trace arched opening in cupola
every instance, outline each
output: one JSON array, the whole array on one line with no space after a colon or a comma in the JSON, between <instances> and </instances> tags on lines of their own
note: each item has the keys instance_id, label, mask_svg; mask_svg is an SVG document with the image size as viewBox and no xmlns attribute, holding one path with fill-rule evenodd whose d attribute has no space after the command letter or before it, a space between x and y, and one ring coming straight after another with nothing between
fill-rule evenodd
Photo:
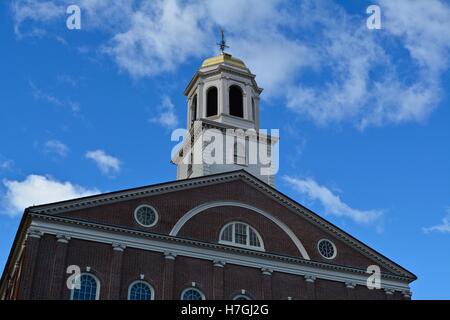
<instances>
[{"instance_id":1,"label":"arched opening in cupola","mask_svg":"<svg viewBox=\"0 0 450 320\"><path fill-rule=\"evenodd\" d=\"M217 88L213 86L208 89L207 94L207 117L209 117L217 115L218 111L218 90Z\"/></svg>"},{"instance_id":2,"label":"arched opening in cupola","mask_svg":"<svg viewBox=\"0 0 450 320\"><path fill-rule=\"evenodd\" d=\"M243 94L242 90L239 86L235 85L231 85L229 91L229 97L230 111L230 115L243 118L244 117L243 102Z\"/></svg>"}]
</instances>

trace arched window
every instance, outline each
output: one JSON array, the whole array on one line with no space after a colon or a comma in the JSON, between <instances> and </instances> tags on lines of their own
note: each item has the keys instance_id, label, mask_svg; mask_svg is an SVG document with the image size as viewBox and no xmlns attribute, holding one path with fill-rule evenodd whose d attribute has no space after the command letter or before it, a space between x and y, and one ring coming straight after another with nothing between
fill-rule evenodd
<instances>
[{"instance_id":1,"label":"arched window","mask_svg":"<svg viewBox=\"0 0 450 320\"><path fill-rule=\"evenodd\" d=\"M231 85L229 89L229 99L230 111L230 115L243 118L244 114L243 109L243 95L242 90L239 86L235 85Z\"/></svg>"},{"instance_id":2,"label":"arched window","mask_svg":"<svg viewBox=\"0 0 450 320\"><path fill-rule=\"evenodd\" d=\"M236 246L248 248L256 250L264 250L264 245L261 237L256 230L247 224L239 222L233 222L228 224L223 227L220 233L219 239L219 243Z\"/></svg>"},{"instance_id":3,"label":"arched window","mask_svg":"<svg viewBox=\"0 0 450 320\"><path fill-rule=\"evenodd\" d=\"M235 300L251 300L251 298L246 295L240 294L238 295L237 295L232 299Z\"/></svg>"},{"instance_id":4,"label":"arched window","mask_svg":"<svg viewBox=\"0 0 450 320\"><path fill-rule=\"evenodd\" d=\"M90 274L80 274L80 287L71 290L71 300L98 300L100 291L100 284L97 278Z\"/></svg>"},{"instance_id":5,"label":"arched window","mask_svg":"<svg viewBox=\"0 0 450 320\"><path fill-rule=\"evenodd\" d=\"M207 117L214 116L218 114L218 89L215 87L210 87L207 92Z\"/></svg>"},{"instance_id":6,"label":"arched window","mask_svg":"<svg viewBox=\"0 0 450 320\"><path fill-rule=\"evenodd\" d=\"M128 295L128 300L153 300L154 298L154 291L152 287L146 282L142 281L135 281L129 286Z\"/></svg>"},{"instance_id":7,"label":"arched window","mask_svg":"<svg viewBox=\"0 0 450 320\"><path fill-rule=\"evenodd\" d=\"M205 300L205 296L204 295L200 290L193 288L188 288L183 291L181 295L181 300Z\"/></svg>"},{"instance_id":8,"label":"arched window","mask_svg":"<svg viewBox=\"0 0 450 320\"><path fill-rule=\"evenodd\" d=\"M197 95L194 95L191 106L191 123L193 123L197 118Z\"/></svg>"}]
</instances>

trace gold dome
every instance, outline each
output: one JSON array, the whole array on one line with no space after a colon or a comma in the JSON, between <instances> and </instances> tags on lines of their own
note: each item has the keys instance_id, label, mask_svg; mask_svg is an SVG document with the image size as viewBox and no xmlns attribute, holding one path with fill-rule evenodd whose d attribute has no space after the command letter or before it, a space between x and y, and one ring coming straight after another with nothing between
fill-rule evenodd
<instances>
[{"instance_id":1,"label":"gold dome","mask_svg":"<svg viewBox=\"0 0 450 320\"><path fill-rule=\"evenodd\" d=\"M223 63L227 64L241 68L247 69L247 68L243 61L233 57L229 54L225 53L220 54L220 55L206 59L202 64L201 68L207 67Z\"/></svg>"}]
</instances>

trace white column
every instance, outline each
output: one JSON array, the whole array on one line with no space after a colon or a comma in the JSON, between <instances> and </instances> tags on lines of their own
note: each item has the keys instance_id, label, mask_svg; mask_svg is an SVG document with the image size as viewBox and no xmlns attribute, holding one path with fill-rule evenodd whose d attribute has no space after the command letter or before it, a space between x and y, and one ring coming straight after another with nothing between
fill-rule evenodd
<instances>
[{"instance_id":1,"label":"white column","mask_svg":"<svg viewBox=\"0 0 450 320\"><path fill-rule=\"evenodd\" d=\"M244 119L250 120L251 122L251 105L252 93L252 89L250 85L248 84L245 85L244 94L244 106L243 104L244 110Z\"/></svg>"},{"instance_id":2,"label":"white column","mask_svg":"<svg viewBox=\"0 0 450 320\"><path fill-rule=\"evenodd\" d=\"M192 99L193 98L189 97L187 103L187 128L190 128L191 124L191 107Z\"/></svg>"},{"instance_id":3,"label":"white column","mask_svg":"<svg viewBox=\"0 0 450 320\"><path fill-rule=\"evenodd\" d=\"M255 106L255 128L257 131L260 127L260 100L259 96L255 96L254 98Z\"/></svg>"},{"instance_id":4,"label":"white column","mask_svg":"<svg viewBox=\"0 0 450 320\"><path fill-rule=\"evenodd\" d=\"M229 105L229 82L228 77L225 76L221 78L221 80L222 96L220 100L222 104L222 106L220 110L219 109L219 114L222 113L229 115L230 114Z\"/></svg>"},{"instance_id":5,"label":"white column","mask_svg":"<svg viewBox=\"0 0 450 320\"><path fill-rule=\"evenodd\" d=\"M204 91L204 83L203 81L199 81L198 83L197 94L197 119L206 117L206 102L205 104L206 98L206 94Z\"/></svg>"}]
</instances>

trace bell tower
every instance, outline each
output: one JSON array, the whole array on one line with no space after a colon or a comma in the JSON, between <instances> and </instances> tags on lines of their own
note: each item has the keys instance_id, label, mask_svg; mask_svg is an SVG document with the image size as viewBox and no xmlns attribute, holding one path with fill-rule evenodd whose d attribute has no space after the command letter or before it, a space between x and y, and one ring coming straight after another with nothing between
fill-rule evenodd
<instances>
[{"instance_id":1,"label":"bell tower","mask_svg":"<svg viewBox=\"0 0 450 320\"><path fill-rule=\"evenodd\" d=\"M251 173L270 185L274 186L274 174L267 174L267 170L261 170L263 166L258 156L266 149L266 155L271 156L273 145L277 143L277 138L260 133L259 113L260 95L263 90L256 83L255 76L242 61L223 51L227 48L222 30L221 53L204 61L189 83L184 92L188 102L187 125L189 139L185 139L183 146L171 161L177 165L177 179L184 179L228 171L244 169ZM208 146L208 141L216 145L212 148ZM201 135L201 140L197 139Z\"/></svg>"}]
</instances>

